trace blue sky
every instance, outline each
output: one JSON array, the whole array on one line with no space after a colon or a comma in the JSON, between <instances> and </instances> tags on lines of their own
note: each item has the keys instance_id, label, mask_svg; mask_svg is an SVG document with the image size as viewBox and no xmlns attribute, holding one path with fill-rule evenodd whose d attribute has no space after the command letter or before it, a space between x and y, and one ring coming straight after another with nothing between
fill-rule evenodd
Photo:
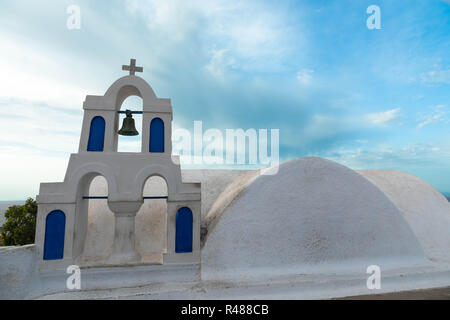
<instances>
[{"instance_id":1,"label":"blue sky","mask_svg":"<svg viewBox=\"0 0 450 320\"><path fill-rule=\"evenodd\" d=\"M149 82L159 97L171 98L174 111L174 126L192 129L194 120L203 120L203 128L280 128L280 160L306 156L321 156L356 169L387 169L407 171L420 177L445 194L450 195L450 3L443 0L385 1L221 1L136 0L124 1L41 1L3 0L0 13L0 111L0 200L23 199L38 194L39 182L62 181L70 153L77 152L82 118L82 103L87 94L102 95L112 82L125 73L120 68L133 56L144 69L143 78ZM374 4L381 8L381 30L370 30L366 27L367 7ZM67 6L74 4L81 8L81 30L67 30Z\"/></svg>"}]
</instances>

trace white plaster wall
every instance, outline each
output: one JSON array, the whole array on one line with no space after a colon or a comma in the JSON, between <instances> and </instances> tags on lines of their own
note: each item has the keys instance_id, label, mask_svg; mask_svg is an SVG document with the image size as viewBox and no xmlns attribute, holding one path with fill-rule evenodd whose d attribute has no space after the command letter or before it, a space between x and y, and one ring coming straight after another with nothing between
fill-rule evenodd
<instances>
[{"instance_id":1,"label":"white plaster wall","mask_svg":"<svg viewBox=\"0 0 450 320\"><path fill-rule=\"evenodd\" d=\"M202 241L201 245L203 246L209 234L209 231L213 229L215 225L221 218L224 212L233 201L240 195L242 191L260 175L260 170L252 170L240 175L224 188L222 192L214 197L214 201L209 210L205 216L202 220L201 232L202 236Z\"/></svg>"},{"instance_id":2,"label":"white plaster wall","mask_svg":"<svg viewBox=\"0 0 450 320\"><path fill-rule=\"evenodd\" d=\"M228 186L238 178L250 172L254 172L254 170L182 170L181 172L183 181L194 182L200 182L201 184L202 199L201 204L201 212L202 220L204 220L214 203L227 186Z\"/></svg>"},{"instance_id":3,"label":"white plaster wall","mask_svg":"<svg viewBox=\"0 0 450 320\"><path fill-rule=\"evenodd\" d=\"M433 260L437 260L450 261L450 204L445 197L430 185L416 176L403 172L398 171L376 170L367 170L363 171L357 171L382 190L393 202L400 210L412 229L419 241L428 257Z\"/></svg>"},{"instance_id":4,"label":"white plaster wall","mask_svg":"<svg viewBox=\"0 0 450 320\"><path fill-rule=\"evenodd\" d=\"M167 204L165 199L146 199L136 216L135 232L136 238L136 250L141 254L142 262L159 264L162 263L162 253L166 251L166 236ZM114 239L114 228L115 222L113 213L109 208L106 199L89 199L88 226L88 231L83 253L78 262L83 266L99 265L104 263L111 253ZM167 186L164 180L158 177L153 177L148 179L144 187L144 196L167 196ZM108 195L108 189L106 181L102 176L97 176L91 183L89 194L91 196L104 196Z\"/></svg>"},{"instance_id":5,"label":"white plaster wall","mask_svg":"<svg viewBox=\"0 0 450 320\"><path fill-rule=\"evenodd\" d=\"M35 245L26 245L28 246L16 247L0 247L0 299L19 299L25 297L29 291L32 280L32 276L36 267L35 260Z\"/></svg>"},{"instance_id":6,"label":"white plaster wall","mask_svg":"<svg viewBox=\"0 0 450 320\"><path fill-rule=\"evenodd\" d=\"M112 248L114 237L114 230L115 222L113 212L109 209L106 199L95 199L93 200L89 200L88 213L88 229L85 243L82 255L80 257L77 261L81 266L100 264L106 260L112 252ZM105 178L101 176L97 176L92 181L89 190L89 196L108 196L108 186Z\"/></svg>"},{"instance_id":7,"label":"white plaster wall","mask_svg":"<svg viewBox=\"0 0 450 320\"><path fill-rule=\"evenodd\" d=\"M143 262L156 263L162 264L163 260L163 253L167 252L167 201L164 199L146 199L143 204L136 217L135 231L136 233L136 249L141 255ZM167 185L163 178L157 176L153 176L147 180L144 186L144 192L143 196L167 196Z\"/></svg>"},{"instance_id":8,"label":"white plaster wall","mask_svg":"<svg viewBox=\"0 0 450 320\"><path fill-rule=\"evenodd\" d=\"M345 270L365 270L368 265L377 264L384 268L388 266L410 266L417 263L426 265L428 262L416 238L400 212L394 205L377 187L357 173L345 167L331 161L318 158L303 158L283 163L280 167L277 175L260 175L237 197L225 211L215 226L210 231L202 252L202 279L212 279L231 278L242 279L263 275L283 275L303 273L333 273Z\"/></svg>"},{"instance_id":9,"label":"white plaster wall","mask_svg":"<svg viewBox=\"0 0 450 320\"><path fill-rule=\"evenodd\" d=\"M135 230L136 234L136 249L142 257L142 262L149 263L161 264L163 258L162 254L167 252L167 201L163 199L146 199L136 216ZM77 261L81 266L102 265L112 252L114 234L114 214L108 207L106 199L89 200L88 231L83 253ZM182 172L183 182L202 182L202 217L206 215L214 202L228 185L239 177L249 172L244 170L186 170ZM144 196L167 196L167 185L162 178L155 176L148 179L144 187ZM108 196L108 187L106 181L101 175L92 180L89 193L90 196Z\"/></svg>"},{"instance_id":10,"label":"white plaster wall","mask_svg":"<svg viewBox=\"0 0 450 320\"><path fill-rule=\"evenodd\" d=\"M255 278L258 283L264 283L264 291L259 287L250 290L244 284L242 298L265 292L268 283L279 283L267 281L267 275L280 276L290 284L267 297L287 297L291 289L294 298L300 298L305 289L305 280L301 281L296 290L292 289L292 278L307 274L308 283L324 284L330 291L329 297L336 296L335 285L326 275L340 279L342 288L347 290L355 274L362 275L361 286L365 285L365 269L368 264L380 264L384 273L386 267L398 267L398 273L406 274L415 267L427 264L420 245L431 259L444 259L448 250L448 222L447 218L448 203L442 202L442 195L418 178L401 172L371 171L361 172L370 182L354 171L327 160L315 158L305 158L282 164L278 176L258 176L259 171L193 170L183 171L183 180L202 182L202 204L205 199L207 219L217 218L217 224L212 224L202 256L202 276L203 280L232 278L243 284L246 279ZM35 282L35 246L31 246L0 248L0 298L22 298L28 296L31 284ZM161 255L153 252L164 252L166 245L165 231L166 213L165 200L146 200L136 218L136 246L145 261L158 264ZM88 238L85 245L85 255L97 263L108 255L113 240L114 220L105 200L91 200L90 205L91 214L88 220ZM112 279L106 286L120 287L122 275L107 273L99 275L92 268L92 279L103 277L95 289L103 288L107 279ZM157 179L149 179L144 188L144 195L165 195L167 191L164 183ZM107 195L107 188L104 178L96 177L91 186L89 195ZM42 280L36 284L38 288L64 285L66 275L63 270L55 283ZM144 272L133 280L134 287L149 281ZM186 293L178 282L174 289L182 298ZM322 289L316 292L318 298L327 296ZM408 283L413 289L416 284L408 277ZM137 271L130 268L128 278ZM428 278L439 279L437 275L429 274ZM436 279L434 286L445 283ZM420 268L414 271L421 275L424 271ZM203 297L215 297L209 293ZM142 289L134 289L140 294Z\"/></svg>"}]
</instances>

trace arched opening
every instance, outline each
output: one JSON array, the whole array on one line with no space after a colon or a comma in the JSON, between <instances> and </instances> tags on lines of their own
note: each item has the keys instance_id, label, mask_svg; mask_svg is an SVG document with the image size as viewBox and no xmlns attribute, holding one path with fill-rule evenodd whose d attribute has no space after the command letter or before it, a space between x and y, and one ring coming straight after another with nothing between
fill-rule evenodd
<instances>
[{"instance_id":1,"label":"arched opening","mask_svg":"<svg viewBox=\"0 0 450 320\"><path fill-rule=\"evenodd\" d=\"M89 174L82 179L78 192L76 216L76 222L78 232L74 233L74 255L77 259L77 263L81 266L85 266L102 265L112 252L112 246L114 239L114 225L115 221L113 212L109 209L107 199L109 193L107 180L102 175L96 174Z\"/></svg>"},{"instance_id":2,"label":"arched opening","mask_svg":"<svg viewBox=\"0 0 450 320\"><path fill-rule=\"evenodd\" d=\"M55 210L48 214L46 218L45 232L44 249L44 253L43 260L58 260L63 259L64 255L64 244L65 232L66 218L64 212L60 210Z\"/></svg>"},{"instance_id":3,"label":"arched opening","mask_svg":"<svg viewBox=\"0 0 450 320\"><path fill-rule=\"evenodd\" d=\"M163 264L163 253L167 252L167 202L168 188L165 179L159 176L152 176L147 179L144 185L143 192L144 202L136 217L135 231L136 237L136 249L140 254L144 263L150 263Z\"/></svg>"},{"instance_id":4,"label":"arched opening","mask_svg":"<svg viewBox=\"0 0 450 320\"><path fill-rule=\"evenodd\" d=\"M88 142L87 151L94 152L102 152L104 148L105 128L105 122L104 118L100 116L95 116L91 121L89 134L89 138Z\"/></svg>"},{"instance_id":5,"label":"arched opening","mask_svg":"<svg viewBox=\"0 0 450 320\"><path fill-rule=\"evenodd\" d=\"M175 248L175 253L181 253L192 252L193 228L193 218L192 211L187 207L183 207L178 210L176 216L176 225Z\"/></svg>"},{"instance_id":6,"label":"arched opening","mask_svg":"<svg viewBox=\"0 0 450 320\"><path fill-rule=\"evenodd\" d=\"M139 135L133 136L128 136L118 135L118 139L117 152L141 152L142 128L142 114L133 113L132 117L134 120L136 130L139 132ZM141 97L135 96L128 96L123 102L121 106L120 111L124 111L128 110L142 112L143 108L143 101ZM124 113L120 113L118 119L118 130L122 128L123 121L126 116Z\"/></svg>"},{"instance_id":7,"label":"arched opening","mask_svg":"<svg viewBox=\"0 0 450 320\"><path fill-rule=\"evenodd\" d=\"M164 153L165 150L164 145L165 140L164 131L164 123L162 119L158 118L154 118L151 122L150 127L150 140L149 151L151 152L160 153Z\"/></svg>"}]
</instances>

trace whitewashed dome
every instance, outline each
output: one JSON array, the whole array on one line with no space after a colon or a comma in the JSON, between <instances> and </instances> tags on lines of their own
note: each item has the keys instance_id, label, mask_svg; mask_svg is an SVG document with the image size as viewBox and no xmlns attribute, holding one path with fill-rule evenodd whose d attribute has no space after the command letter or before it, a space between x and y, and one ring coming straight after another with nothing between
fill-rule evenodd
<instances>
[{"instance_id":1,"label":"whitewashed dome","mask_svg":"<svg viewBox=\"0 0 450 320\"><path fill-rule=\"evenodd\" d=\"M401 212L387 196L376 186L357 172L331 161L314 157L309 157L290 161L281 164L277 175L260 175L251 181L224 210L217 210L210 213L206 220L211 221L202 252L202 278L206 279L251 277L263 274L296 274L316 272L335 273L336 269L366 271L367 265L376 264L385 268L392 267L399 263L403 266L419 265L428 263L420 244Z\"/></svg>"},{"instance_id":2,"label":"whitewashed dome","mask_svg":"<svg viewBox=\"0 0 450 320\"><path fill-rule=\"evenodd\" d=\"M365 171L357 171L382 190L392 201L400 211L405 219L408 223L424 250L428 258L434 261L450 262L450 203L442 194L420 178L406 172L386 170L363 170Z\"/></svg>"}]
</instances>

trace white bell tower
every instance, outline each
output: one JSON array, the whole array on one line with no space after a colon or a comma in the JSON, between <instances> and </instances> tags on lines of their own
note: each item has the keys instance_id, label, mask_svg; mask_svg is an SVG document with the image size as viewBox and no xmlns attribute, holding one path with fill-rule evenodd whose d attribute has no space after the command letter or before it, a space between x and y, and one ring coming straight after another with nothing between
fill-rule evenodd
<instances>
[{"instance_id":1,"label":"white bell tower","mask_svg":"<svg viewBox=\"0 0 450 320\"><path fill-rule=\"evenodd\" d=\"M173 156L171 139L172 123L172 107L170 99L157 98L151 86L142 78L135 75L136 72L142 72L144 68L136 66L136 61L131 58L130 65L121 67L130 73L114 82L103 96L88 95L83 103L84 114L78 153L71 155L64 180L60 183L41 183L40 192L37 198L38 210L36 237L36 245L41 268L62 267L75 263L83 252L87 233L88 221L87 212L89 199L102 198L107 199L109 208L115 215L115 230L112 254L105 265L120 265L141 264L141 258L135 247L135 217L143 202L143 189L145 181L152 176L162 177L168 185L167 206L167 250L163 256L163 264L200 263L200 232L201 188L200 183L182 183L179 156ZM134 153L117 151L120 109L123 101L130 96L137 96L143 99L143 111L134 113L142 113L142 129L141 152ZM98 175L104 176L108 184L108 195L88 196L90 182Z\"/></svg>"}]
</instances>

